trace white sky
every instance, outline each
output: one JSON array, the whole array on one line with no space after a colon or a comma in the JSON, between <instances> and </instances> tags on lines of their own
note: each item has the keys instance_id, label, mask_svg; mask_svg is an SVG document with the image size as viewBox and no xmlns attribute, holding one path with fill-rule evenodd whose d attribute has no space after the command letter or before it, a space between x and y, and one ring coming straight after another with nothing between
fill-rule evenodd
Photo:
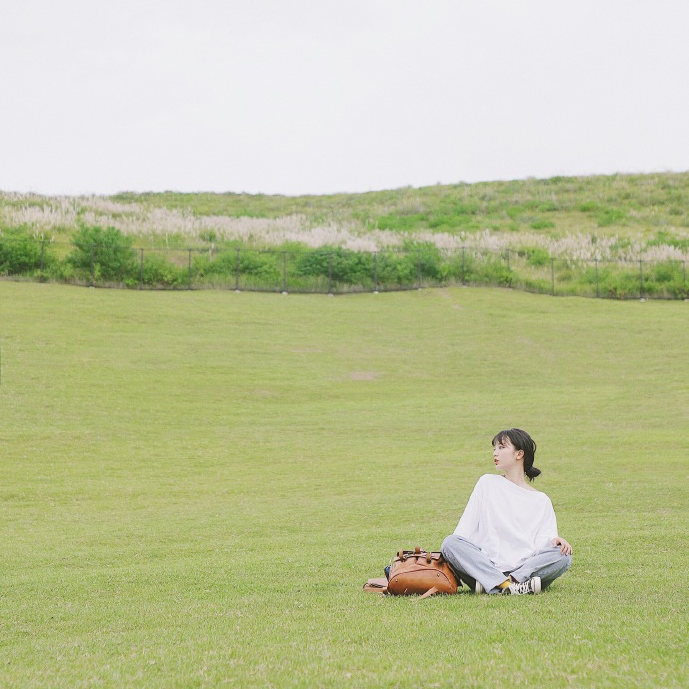
<instances>
[{"instance_id":1,"label":"white sky","mask_svg":"<svg viewBox=\"0 0 689 689\"><path fill-rule=\"evenodd\" d=\"M121 191L224 191L286 194L348 192L458 182L621 172L680 171L689 170L689 3L685 0L348 0L59 0L0 0L0 190L61 194L109 194Z\"/></svg>"}]
</instances>

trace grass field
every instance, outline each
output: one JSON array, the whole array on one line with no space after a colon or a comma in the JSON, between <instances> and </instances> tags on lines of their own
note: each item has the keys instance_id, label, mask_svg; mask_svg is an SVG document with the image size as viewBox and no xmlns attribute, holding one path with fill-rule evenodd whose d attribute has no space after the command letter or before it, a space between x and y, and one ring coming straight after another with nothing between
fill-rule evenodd
<instances>
[{"instance_id":1,"label":"grass field","mask_svg":"<svg viewBox=\"0 0 689 689\"><path fill-rule=\"evenodd\" d=\"M462 288L348 297L290 296L211 291L175 293L84 289L52 285L0 282L1 383L0 388L0 686L5 687L491 687L688 687L689 628L686 533L689 527L689 313L685 302L619 302L538 296L506 290ZM417 544L434 549L453 530L477 477L491 470L490 439L497 429L523 426L537 439L538 486L553 498L561 533L575 546L574 567L542 596L517 598L461 595L426 600L379 598L360 591L365 578L379 576L395 550Z\"/></svg>"}]
</instances>

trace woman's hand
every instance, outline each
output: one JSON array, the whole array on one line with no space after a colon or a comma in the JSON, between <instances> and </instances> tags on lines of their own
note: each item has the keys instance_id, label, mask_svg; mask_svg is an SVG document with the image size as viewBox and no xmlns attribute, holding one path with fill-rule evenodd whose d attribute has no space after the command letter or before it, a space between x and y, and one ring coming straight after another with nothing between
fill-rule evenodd
<instances>
[{"instance_id":1,"label":"woman's hand","mask_svg":"<svg viewBox=\"0 0 689 689\"><path fill-rule=\"evenodd\" d=\"M571 555L573 551L572 547L569 542L564 539L560 537L554 537L551 542L553 546L560 546L561 553L564 555Z\"/></svg>"}]
</instances>

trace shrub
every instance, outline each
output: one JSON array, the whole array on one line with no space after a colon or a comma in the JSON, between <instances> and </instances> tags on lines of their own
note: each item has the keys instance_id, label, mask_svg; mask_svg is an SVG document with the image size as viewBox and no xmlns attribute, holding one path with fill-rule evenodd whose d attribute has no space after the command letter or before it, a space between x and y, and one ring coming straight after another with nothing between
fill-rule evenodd
<instances>
[{"instance_id":1,"label":"shrub","mask_svg":"<svg viewBox=\"0 0 689 689\"><path fill-rule=\"evenodd\" d=\"M685 298L688 291L687 287L684 267L680 261L669 261L665 262L653 264L644 266L643 285L644 294L650 296L681 298Z\"/></svg>"},{"instance_id":2,"label":"shrub","mask_svg":"<svg viewBox=\"0 0 689 689\"><path fill-rule=\"evenodd\" d=\"M647 243L648 246L672 246L681 250L685 251L689 250L689 238L683 238L675 237L664 231L659 231L654 238Z\"/></svg>"},{"instance_id":3,"label":"shrub","mask_svg":"<svg viewBox=\"0 0 689 689\"><path fill-rule=\"evenodd\" d=\"M33 238L25 235L13 234L8 233L0 237L0 274L9 275L20 275L30 273L41 268L41 243Z\"/></svg>"},{"instance_id":4,"label":"shrub","mask_svg":"<svg viewBox=\"0 0 689 689\"><path fill-rule=\"evenodd\" d=\"M509 218L513 220L517 220L520 216L524 214L525 210L524 206L518 205L512 205L505 208L505 212Z\"/></svg>"},{"instance_id":5,"label":"shrub","mask_svg":"<svg viewBox=\"0 0 689 689\"><path fill-rule=\"evenodd\" d=\"M527 264L534 267L541 267L545 266L549 263L550 257L548 251L541 247L530 247L518 251L518 256L526 256Z\"/></svg>"},{"instance_id":6,"label":"shrub","mask_svg":"<svg viewBox=\"0 0 689 689\"><path fill-rule=\"evenodd\" d=\"M417 259L415 255L407 253L400 254L396 253L379 253L374 268L377 274L377 281L379 285L387 285L399 287L410 286L418 279L418 268Z\"/></svg>"},{"instance_id":7,"label":"shrub","mask_svg":"<svg viewBox=\"0 0 689 689\"><path fill-rule=\"evenodd\" d=\"M554 202L550 201L546 202L540 204L537 209L540 211L549 212L554 212L559 210L559 206Z\"/></svg>"},{"instance_id":8,"label":"shrub","mask_svg":"<svg viewBox=\"0 0 689 689\"><path fill-rule=\"evenodd\" d=\"M355 285L368 284L372 282L374 274L374 254L358 252L340 247L330 247L326 246L311 252L298 253L296 261L296 273L301 276L316 276L329 277L332 269L332 281L347 283Z\"/></svg>"},{"instance_id":9,"label":"shrub","mask_svg":"<svg viewBox=\"0 0 689 689\"><path fill-rule=\"evenodd\" d=\"M193 268L194 273L200 277L208 276L217 277L215 276L230 277L236 275L237 267L237 258L236 251L225 250L220 252L213 257L209 253L205 252L194 257Z\"/></svg>"},{"instance_id":10,"label":"shrub","mask_svg":"<svg viewBox=\"0 0 689 689\"><path fill-rule=\"evenodd\" d=\"M548 229L555 228L555 223L551 221L547 220L536 220L529 225L533 229Z\"/></svg>"},{"instance_id":11,"label":"shrub","mask_svg":"<svg viewBox=\"0 0 689 689\"><path fill-rule=\"evenodd\" d=\"M310 252L306 252L298 254L296 260L296 271L297 275L302 276L314 277L318 276L323 277L328 277L330 273L330 267L331 255L339 251L346 251L328 247L323 247Z\"/></svg>"},{"instance_id":12,"label":"shrub","mask_svg":"<svg viewBox=\"0 0 689 689\"><path fill-rule=\"evenodd\" d=\"M499 258L482 256L478 258L474 256L467 256L465 262L465 282L472 284L484 284L508 287L512 286L513 282L513 274L510 268Z\"/></svg>"},{"instance_id":13,"label":"shrub","mask_svg":"<svg viewBox=\"0 0 689 689\"><path fill-rule=\"evenodd\" d=\"M423 278L433 281L444 281L448 277L450 268L449 263L444 257L438 247L434 244L430 242L417 242L409 241L404 244L404 251L402 255L407 255L405 261L413 271L413 279L418 279L419 275ZM404 272L408 272L409 268L405 267Z\"/></svg>"},{"instance_id":14,"label":"shrub","mask_svg":"<svg viewBox=\"0 0 689 689\"><path fill-rule=\"evenodd\" d=\"M282 277L282 269L278 265L278 259L282 258L280 252L268 251L245 250L240 252L239 261L239 271L241 275L248 275L270 283L277 286ZM229 255L224 260L226 266L231 260ZM235 251L234 258L236 265L236 253Z\"/></svg>"},{"instance_id":15,"label":"shrub","mask_svg":"<svg viewBox=\"0 0 689 689\"><path fill-rule=\"evenodd\" d=\"M93 272L94 279L107 281L122 282L138 279L138 269L136 252L132 247L132 240L116 228L110 227L104 229L97 226L81 226L72 241L74 248L67 261L79 271L86 272Z\"/></svg>"},{"instance_id":16,"label":"shrub","mask_svg":"<svg viewBox=\"0 0 689 689\"><path fill-rule=\"evenodd\" d=\"M392 214L381 216L377 218L377 226L381 229L405 231L413 230L427 222L428 218L427 214L423 213L415 213L406 215L400 214Z\"/></svg>"},{"instance_id":17,"label":"shrub","mask_svg":"<svg viewBox=\"0 0 689 689\"><path fill-rule=\"evenodd\" d=\"M635 266L634 268L620 269L614 271L607 268L602 271L599 275L599 283L600 295L609 297L622 299L639 297L640 293L640 281L638 271Z\"/></svg>"},{"instance_id":18,"label":"shrub","mask_svg":"<svg viewBox=\"0 0 689 689\"><path fill-rule=\"evenodd\" d=\"M149 252L144 252L143 267L141 273L142 280L145 285L172 288L183 286L188 284L188 269L177 266L173 264L162 255Z\"/></svg>"},{"instance_id":19,"label":"shrub","mask_svg":"<svg viewBox=\"0 0 689 689\"><path fill-rule=\"evenodd\" d=\"M596 212L600 210L600 206L597 202L590 201L579 204L576 209L582 212Z\"/></svg>"},{"instance_id":20,"label":"shrub","mask_svg":"<svg viewBox=\"0 0 689 689\"><path fill-rule=\"evenodd\" d=\"M78 282L78 278L76 270L72 264L66 261L54 261L46 266L44 277L48 280L70 283Z\"/></svg>"},{"instance_id":21,"label":"shrub","mask_svg":"<svg viewBox=\"0 0 689 689\"><path fill-rule=\"evenodd\" d=\"M625 219L626 215L624 210L613 208L612 208L602 210L597 216L596 220L599 227L606 227L612 225L621 223Z\"/></svg>"},{"instance_id":22,"label":"shrub","mask_svg":"<svg viewBox=\"0 0 689 689\"><path fill-rule=\"evenodd\" d=\"M424 244L417 247L417 257L422 277L431 279L437 281L442 281L446 279L448 272L448 267L441 254L439 249L434 245L430 244Z\"/></svg>"},{"instance_id":23,"label":"shrub","mask_svg":"<svg viewBox=\"0 0 689 689\"><path fill-rule=\"evenodd\" d=\"M432 229L445 228L452 227L458 224L456 220L453 216L434 216L428 223L428 227Z\"/></svg>"}]
</instances>

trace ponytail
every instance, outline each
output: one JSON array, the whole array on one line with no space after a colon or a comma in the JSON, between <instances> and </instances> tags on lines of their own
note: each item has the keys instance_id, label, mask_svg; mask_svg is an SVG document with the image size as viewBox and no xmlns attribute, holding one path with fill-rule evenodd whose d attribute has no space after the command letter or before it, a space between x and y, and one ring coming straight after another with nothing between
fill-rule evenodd
<instances>
[{"instance_id":1,"label":"ponytail","mask_svg":"<svg viewBox=\"0 0 689 689\"><path fill-rule=\"evenodd\" d=\"M541 470L533 466L532 466L527 469L525 469L525 473L530 482L541 474Z\"/></svg>"}]
</instances>

